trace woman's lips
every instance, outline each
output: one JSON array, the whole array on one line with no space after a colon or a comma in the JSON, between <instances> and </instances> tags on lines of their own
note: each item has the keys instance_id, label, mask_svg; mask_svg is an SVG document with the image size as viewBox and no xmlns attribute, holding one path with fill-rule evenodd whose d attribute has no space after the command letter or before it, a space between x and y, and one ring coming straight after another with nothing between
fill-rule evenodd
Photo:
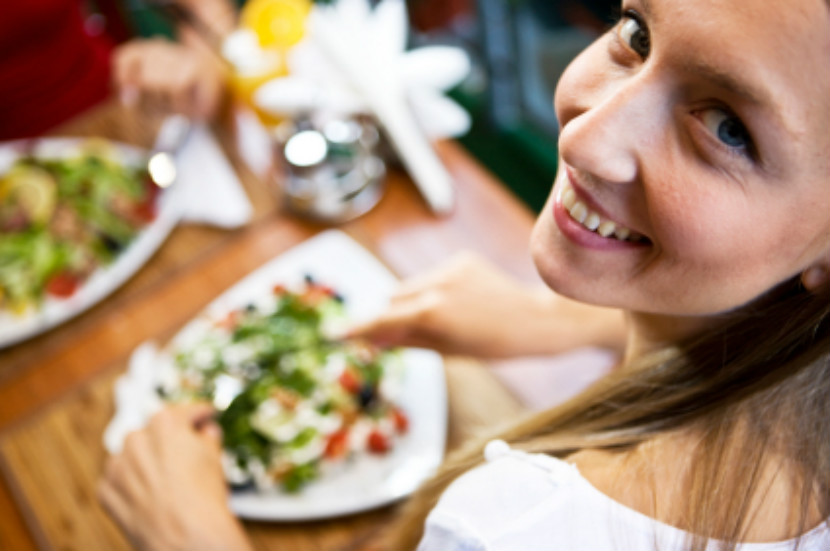
<instances>
[{"instance_id":1,"label":"woman's lips","mask_svg":"<svg viewBox=\"0 0 830 551\"><path fill-rule=\"evenodd\" d=\"M566 169L567 173L560 183L560 187L555 196L553 204L553 214L558 227L567 237L578 244L589 248L603 250L614 250L638 248L648 244L648 239L636 232L620 224L609 217L582 193L573 182L570 171Z\"/></svg>"}]
</instances>

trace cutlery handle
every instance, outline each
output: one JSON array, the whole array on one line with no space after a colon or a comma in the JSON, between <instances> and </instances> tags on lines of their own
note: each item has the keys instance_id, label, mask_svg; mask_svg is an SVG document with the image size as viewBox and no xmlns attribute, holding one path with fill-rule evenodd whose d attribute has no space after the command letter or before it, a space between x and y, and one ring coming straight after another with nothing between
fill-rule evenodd
<instances>
[{"instance_id":1,"label":"cutlery handle","mask_svg":"<svg viewBox=\"0 0 830 551\"><path fill-rule=\"evenodd\" d=\"M176 181L178 174L175 157L184 145L190 135L192 124L189 118L182 115L177 114L166 117L162 123L156 138L156 141L147 161L147 169L151 179L161 188L167 188Z\"/></svg>"},{"instance_id":2,"label":"cutlery handle","mask_svg":"<svg viewBox=\"0 0 830 551\"><path fill-rule=\"evenodd\" d=\"M153 149L154 152L167 152L175 155L182 147L189 137L192 126L190 119L182 115L176 114L165 118L160 127L157 136Z\"/></svg>"}]
</instances>

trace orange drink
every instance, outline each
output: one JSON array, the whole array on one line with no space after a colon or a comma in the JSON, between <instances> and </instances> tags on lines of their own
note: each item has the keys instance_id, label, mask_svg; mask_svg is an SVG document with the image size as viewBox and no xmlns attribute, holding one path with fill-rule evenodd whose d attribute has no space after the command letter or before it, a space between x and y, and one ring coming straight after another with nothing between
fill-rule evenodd
<instances>
[{"instance_id":1,"label":"orange drink","mask_svg":"<svg viewBox=\"0 0 830 551\"><path fill-rule=\"evenodd\" d=\"M256 112L264 124L274 126L282 122L281 118L265 111L256 105L253 98L255 91L263 84L275 78L287 75L286 59L287 51L302 39L305 32L305 23L312 6L311 0L251 0L245 4L240 16L241 29L230 36L224 44L223 52L234 68L231 77L231 87L237 100L251 108Z\"/></svg>"}]
</instances>

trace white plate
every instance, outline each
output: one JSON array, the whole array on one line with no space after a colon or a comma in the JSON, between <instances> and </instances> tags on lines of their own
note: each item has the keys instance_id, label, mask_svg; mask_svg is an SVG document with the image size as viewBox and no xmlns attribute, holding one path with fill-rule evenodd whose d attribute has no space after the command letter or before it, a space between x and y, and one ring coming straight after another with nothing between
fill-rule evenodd
<instances>
[{"instance_id":1,"label":"white plate","mask_svg":"<svg viewBox=\"0 0 830 551\"><path fill-rule=\"evenodd\" d=\"M385 505L409 494L437 469L442 461L446 436L447 401L442 359L436 352L408 348L404 353L403 387L398 402L410 418L410 428L406 435L397 440L394 449L386 456L362 456L344 465L335 472L325 472L321 478L305 487L299 495L290 495L278 491L263 493L254 490L232 493L230 507L240 516L251 519L289 521L318 519L353 513ZM323 284L331 286L344 296L347 316L354 321L369 319L383 310L398 283L393 275L369 253L343 233L333 230L322 233L269 262L246 277L213 301L201 316L191 322L173 339L174 343L198 331L206 316L212 319L252 302L270 292L274 284L299 285L307 273ZM116 415L104 435L105 446L112 452L117 452L127 432L142 425L158 405L154 392L154 378L146 373L161 361L147 346L136 349L128 372L116 385Z\"/></svg>"},{"instance_id":2,"label":"white plate","mask_svg":"<svg viewBox=\"0 0 830 551\"><path fill-rule=\"evenodd\" d=\"M175 185L160 194L156 219L142 230L139 234L112 264L95 271L71 297L64 299L45 297L39 308L29 310L21 315L15 315L6 310L0 310L0 349L48 330L66 321L88 309L118 288L149 260L175 226L180 216L180 203L178 190ZM88 138L45 138L37 140L29 151L33 156L41 158L69 158L77 155ZM0 174L5 173L17 159L23 155L32 144L31 139L0 143ZM110 142L113 146L113 153L119 162L137 167L146 157L146 151L124 144Z\"/></svg>"}]
</instances>

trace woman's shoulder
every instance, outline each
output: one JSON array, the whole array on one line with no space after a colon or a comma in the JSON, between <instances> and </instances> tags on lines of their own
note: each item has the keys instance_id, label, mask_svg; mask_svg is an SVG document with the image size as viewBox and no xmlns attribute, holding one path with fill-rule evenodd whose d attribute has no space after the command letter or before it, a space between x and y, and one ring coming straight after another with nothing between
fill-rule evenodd
<instances>
[{"instance_id":1,"label":"woman's shoulder","mask_svg":"<svg viewBox=\"0 0 830 551\"><path fill-rule=\"evenodd\" d=\"M579 473L575 466L553 457L541 454L533 454L514 449L501 440L493 440L486 446L484 463L462 475L450 485L441 497L440 504L450 507L460 504L470 506L472 501L476 509L485 509L493 505L492 498L497 498L498 509L503 513L511 511L521 512L551 498L553 489L571 486L579 479Z\"/></svg>"},{"instance_id":2,"label":"woman's shoulder","mask_svg":"<svg viewBox=\"0 0 830 551\"><path fill-rule=\"evenodd\" d=\"M528 549L575 548L609 548L611 531L616 539L636 547L644 530L638 530L635 540L618 531L597 530L608 516L603 508L609 504L600 494L592 491L575 466L566 461L542 454L528 453L511 448L503 441L492 441L485 449L485 462L456 479L445 491L427 520L426 537L419 549L435 548L492 549L504 547Z\"/></svg>"},{"instance_id":3,"label":"woman's shoulder","mask_svg":"<svg viewBox=\"0 0 830 551\"><path fill-rule=\"evenodd\" d=\"M549 497L556 483L552 474L555 468L544 456L535 456L511 449L503 441L492 441L485 449L485 462L460 476L445 489L438 502L427 518L424 535L418 547L419 551L445 550L484 551L497 547L496 542L507 528L528 515ZM523 542L522 548L529 547Z\"/></svg>"},{"instance_id":4,"label":"woman's shoulder","mask_svg":"<svg viewBox=\"0 0 830 551\"><path fill-rule=\"evenodd\" d=\"M563 548L618 549L651 549L684 549L689 533L661 522L616 500L593 485L573 462L537 453L529 453L514 449L502 441L493 441L485 448L485 462L456 479L445 491L427 521L425 536L419 549L450 549L487 550L505 548L540 549ZM801 546L823 545L830 541L830 531L823 525L804 535ZM793 548L795 540L763 544L744 544L738 547L744 551L774 551Z\"/></svg>"}]
</instances>

